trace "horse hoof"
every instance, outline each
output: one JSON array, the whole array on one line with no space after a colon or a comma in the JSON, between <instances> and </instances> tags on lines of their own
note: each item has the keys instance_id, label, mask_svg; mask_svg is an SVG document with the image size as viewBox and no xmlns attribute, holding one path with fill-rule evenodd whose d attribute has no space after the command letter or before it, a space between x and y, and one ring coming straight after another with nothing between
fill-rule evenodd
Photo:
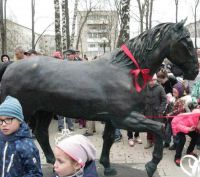
<instances>
[{"instance_id":1,"label":"horse hoof","mask_svg":"<svg viewBox=\"0 0 200 177\"><path fill-rule=\"evenodd\" d=\"M148 162L145 166L147 173L148 177L152 177L155 172L157 168L157 165L152 162Z\"/></svg>"},{"instance_id":2,"label":"horse hoof","mask_svg":"<svg viewBox=\"0 0 200 177\"><path fill-rule=\"evenodd\" d=\"M107 176L112 176L117 175L117 171L113 168L105 168L104 171L104 175Z\"/></svg>"}]
</instances>

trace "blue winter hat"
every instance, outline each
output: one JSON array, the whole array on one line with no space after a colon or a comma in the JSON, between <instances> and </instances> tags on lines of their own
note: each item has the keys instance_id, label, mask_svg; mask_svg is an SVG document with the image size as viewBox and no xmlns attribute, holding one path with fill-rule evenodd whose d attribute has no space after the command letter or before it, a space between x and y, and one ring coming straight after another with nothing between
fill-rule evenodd
<instances>
[{"instance_id":1,"label":"blue winter hat","mask_svg":"<svg viewBox=\"0 0 200 177\"><path fill-rule=\"evenodd\" d=\"M22 111L22 107L19 101L15 98L11 96L7 96L5 100L0 106L0 116L3 116L14 117L20 121L23 122L24 120L23 112Z\"/></svg>"}]
</instances>

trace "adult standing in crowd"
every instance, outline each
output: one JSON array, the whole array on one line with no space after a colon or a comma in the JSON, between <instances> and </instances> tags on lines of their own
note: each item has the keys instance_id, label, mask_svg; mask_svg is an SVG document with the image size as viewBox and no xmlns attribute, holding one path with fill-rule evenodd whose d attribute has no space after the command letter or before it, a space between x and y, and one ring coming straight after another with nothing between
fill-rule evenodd
<instances>
[{"instance_id":1,"label":"adult standing in crowd","mask_svg":"<svg viewBox=\"0 0 200 177\"><path fill-rule=\"evenodd\" d=\"M88 58L86 54L84 54L83 59L88 61Z\"/></svg>"},{"instance_id":2,"label":"adult standing in crowd","mask_svg":"<svg viewBox=\"0 0 200 177\"><path fill-rule=\"evenodd\" d=\"M69 49L63 52L64 56L64 60L73 61L75 61L76 51L73 49Z\"/></svg>"},{"instance_id":3,"label":"adult standing in crowd","mask_svg":"<svg viewBox=\"0 0 200 177\"><path fill-rule=\"evenodd\" d=\"M1 61L5 63L9 62L10 61L10 57L8 55L4 54L1 56Z\"/></svg>"},{"instance_id":4,"label":"adult standing in crowd","mask_svg":"<svg viewBox=\"0 0 200 177\"><path fill-rule=\"evenodd\" d=\"M26 57L27 58L34 56L37 56L38 54L36 50L31 49L25 52L24 53L24 54Z\"/></svg>"},{"instance_id":5,"label":"adult standing in crowd","mask_svg":"<svg viewBox=\"0 0 200 177\"><path fill-rule=\"evenodd\" d=\"M81 51L77 50L75 52L75 61L82 61L82 58L80 58L80 52Z\"/></svg>"},{"instance_id":6,"label":"adult standing in crowd","mask_svg":"<svg viewBox=\"0 0 200 177\"><path fill-rule=\"evenodd\" d=\"M55 58L59 59L63 59L62 53L60 51L56 51L52 53L54 54L52 56Z\"/></svg>"},{"instance_id":7,"label":"adult standing in crowd","mask_svg":"<svg viewBox=\"0 0 200 177\"><path fill-rule=\"evenodd\" d=\"M21 46L17 47L16 46L14 53L15 51L15 56L17 60L25 59L26 58L24 54L25 51L24 50Z\"/></svg>"},{"instance_id":8,"label":"adult standing in crowd","mask_svg":"<svg viewBox=\"0 0 200 177\"><path fill-rule=\"evenodd\" d=\"M57 115L58 121L58 131L62 131L62 130L64 127L64 116ZM72 119L70 118L65 118L66 120L67 126L68 124L68 129L72 131L74 131L74 127L72 121ZM54 51L52 56L55 58L60 59L62 60L63 58L63 56L61 52L59 51Z\"/></svg>"},{"instance_id":9,"label":"adult standing in crowd","mask_svg":"<svg viewBox=\"0 0 200 177\"><path fill-rule=\"evenodd\" d=\"M172 95L173 87L177 82L178 82L176 78L173 76L168 76L167 70L166 70L162 68L158 73L157 71L157 80L163 87L166 93L166 94L171 93Z\"/></svg>"}]
</instances>

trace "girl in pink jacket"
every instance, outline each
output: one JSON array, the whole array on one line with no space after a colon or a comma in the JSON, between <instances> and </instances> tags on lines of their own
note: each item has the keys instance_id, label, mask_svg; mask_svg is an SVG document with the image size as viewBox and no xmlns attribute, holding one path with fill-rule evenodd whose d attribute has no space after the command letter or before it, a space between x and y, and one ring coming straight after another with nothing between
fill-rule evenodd
<instances>
[{"instance_id":1,"label":"girl in pink jacket","mask_svg":"<svg viewBox=\"0 0 200 177\"><path fill-rule=\"evenodd\" d=\"M176 135L178 140L176 148L176 152L174 161L177 166L180 166L180 161L182 153L183 148L186 141L186 136L184 135L187 135L191 137L191 140L186 152L188 154L192 155L197 156L197 155L193 153L194 147L195 147L198 136L198 134L200 130L200 110L198 109L194 109L192 112L188 113L183 113L179 114L173 118L172 123L171 122L172 127L173 135Z\"/></svg>"}]
</instances>

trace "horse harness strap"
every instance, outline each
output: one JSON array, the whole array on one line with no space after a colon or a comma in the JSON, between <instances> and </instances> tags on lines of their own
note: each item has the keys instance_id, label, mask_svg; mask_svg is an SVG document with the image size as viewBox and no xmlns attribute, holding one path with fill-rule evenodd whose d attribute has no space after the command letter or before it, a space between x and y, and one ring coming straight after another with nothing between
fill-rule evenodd
<instances>
[{"instance_id":1,"label":"horse harness strap","mask_svg":"<svg viewBox=\"0 0 200 177\"><path fill-rule=\"evenodd\" d=\"M133 85L134 85L137 92L141 92L142 90L143 89L144 89L147 83L147 81L151 79L152 77L148 74L150 73L150 69L141 69L138 64L136 60L130 51L124 43L121 47L121 48L126 55L132 60L136 67L136 69L131 69L130 74L132 74L134 77L133 81ZM138 77L141 72L142 78L143 76L143 81L144 81L142 86L139 85L138 81Z\"/></svg>"}]
</instances>

